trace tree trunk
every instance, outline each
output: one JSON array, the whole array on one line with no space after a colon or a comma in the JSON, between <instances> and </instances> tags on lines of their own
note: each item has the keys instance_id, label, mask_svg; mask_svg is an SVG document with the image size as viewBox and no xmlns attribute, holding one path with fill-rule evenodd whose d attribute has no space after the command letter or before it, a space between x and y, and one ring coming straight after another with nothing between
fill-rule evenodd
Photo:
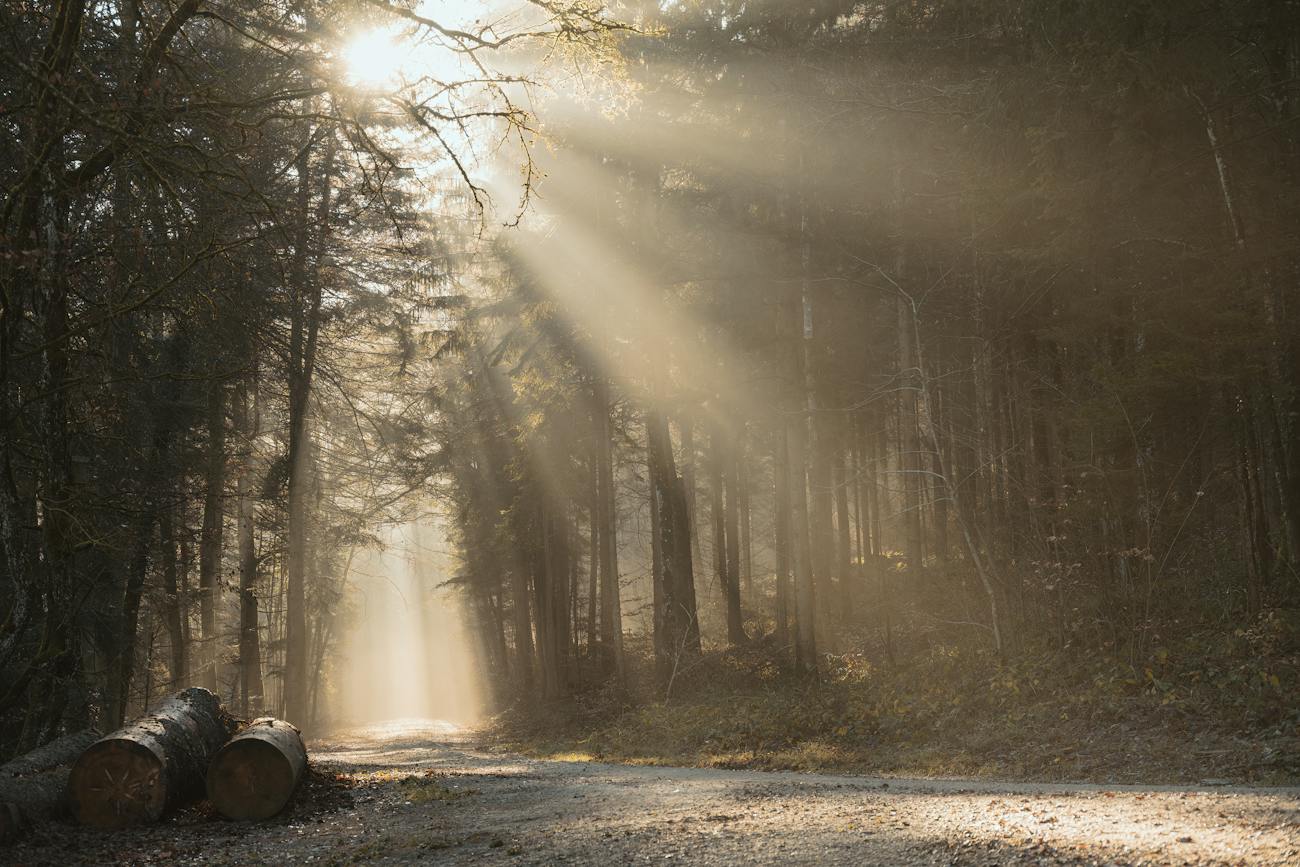
<instances>
[{"instance_id":1,"label":"tree trunk","mask_svg":"<svg viewBox=\"0 0 1300 867\"><path fill-rule=\"evenodd\" d=\"M283 705L286 719L306 721L309 679L307 670L309 645L305 605L305 582L307 554L307 491L311 447L307 425L319 330L322 290L318 273L308 267L308 246L311 235L310 200L310 140L298 156L297 216L299 223L290 277L292 296L289 372L289 409L288 572L286 586L286 621ZM322 170L322 192L315 222L323 236L328 226L335 137L332 129L326 133L326 150Z\"/></svg>"},{"instance_id":2,"label":"tree trunk","mask_svg":"<svg viewBox=\"0 0 1300 867\"><path fill-rule=\"evenodd\" d=\"M952 501L956 500L955 483L943 462L936 422L938 415L929 382L924 374L925 362L921 349L919 327L916 311L909 302L906 306L908 325L907 331L913 336L909 343L915 348L911 355L915 360L916 390L912 392L914 413L919 402L926 425L925 434L927 440L935 446L932 453L936 468L935 477L942 495ZM991 633L997 654L1002 657L1004 647L997 593L991 568L987 563L971 525L958 513L960 527L967 552L983 587L989 608ZM899 296L900 311L904 309L904 297ZM915 432L919 441L921 430Z\"/></svg>"},{"instance_id":3,"label":"tree trunk","mask_svg":"<svg viewBox=\"0 0 1300 867\"><path fill-rule=\"evenodd\" d=\"M887 505L887 500L883 505L880 487L880 469L886 458L886 445L887 441L883 423L876 423L873 430L869 428L866 439L867 455L866 459L869 466L867 494L867 510L870 520L869 524L871 544L870 549L873 556L879 558L884 554L883 531L884 524L882 511Z\"/></svg>"},{"instance_id":4,"label":"tree trunk","mask_svg":"<svg viewBox=\"0 0 1300 867\"><path fill-rule=\"evenodd\" d=\"M934 416L928 416L928 428L930 435L927 445L930 455L930 477L933 490L932 502L933 526L933 551L939 564L945 567L950 561L950 544L948 530L950 519L950 503L955 502L957 482L959 478L951 468L951 450L946 458L940 436L943 426L943 394L937 386L931 389L933 398L927 412L934 411ZM945 476L944 467L949 466L949 473Z\"/></svg>"},{"instance_id":5,"label":"tree trunk","mask_svg":"<svg viewBox=\"0 0 1300 867\"><path fill-rule=\"evenodd\" d=\"M16 839L35 823L57 817L65 806L65 796L71 764L92 744L100 738L100 733L91 728L64 736L0 766L0 846Z\"/></svg>"},{"instance_id":6,"label":"tree trunk","mask_svg":"<svg viewBox=\"0 0 1300 867\"><path fill-rule=\"evenodd\" d=\"M538 630L537 636L541 671L542 698L547 699L560 698L568 692L568 673L566 663L568 647L568 587L567 548L563 505L549 502L544 498L538 509L538 524L542 546L540 562L536 565L533 578Z\"/></svg>"},{"instance_id":7,"label":"tree trunk","mask_svg":"<svg viewBox=\"0 0 1300 867\"><path fill-rule=\"evenodd\" d=\"M159 535L165 599L163 614L168 634L170 654L169 671L172 689L180 690L188 678L187 661L187 651L183 622L186 612L179 581L173 510L172 504L168 503L159 512Z\"/></svg>"},{"instance_id":8,"label":"tree trunk","mask_svg":"<svg viewBox=\"0 0 1300 867\"><path fill-rule=\"evenodd\" d=\"M307 767L307 754L299 730L287 722L272 718L261 718L250 723L217 752L207 771L206 787L208 799L223 816L236 821L261 821L277 815L288 804Z\"/></svg>"},{"instance_id":9,"label":"tree trunk","mask_svg":"<svg viewBox=\"0 0 1300 867\"><path fill-rule=\"evenodd\" d=\"M746 449L743 441L738 447L736 456L738 476L737 485L737 501L739 513L740 572L744 603L752 607L755 603L753 580L753 555L750 468Z\"/></svg>"},{"instance_id":10,"label":"tree trunk","mask_svg":"<svg viewBox=\"0 0 1300 867\"><path fill-rule=\"evenodd\" d=\"M784 424L779 432L773 459L775 529L775 629L778 647L783 656L790 645L789 624L790 594L790 551L791 547L789 479L790 475L788 460L789 456L786 431Z\"/></svg>"},{"instance_id":11,"label":"tree trunk","mask_svg":"<svg viewBox=\"0 0 1300 867\"><path fill-rule=\"evenodd\" d=\"M847 477L843 450L837 450L832 469L836 523L836 569L839 585L840 618L845 624L853 620L854 601L852 557L848 502L848 491L851 480Z\"/></svg>"},{"instance_id":12,"label":"tree trunk","mask_svg":"<svg viewBox=\"0 0 1300 867\"><path fill-rule=\"evenodd\" d=\"M215 693L199 688L190 688L165 701L158 709L94 743L76 760L67 785L72 814L79 823L108 829L156 821L168 811L201 794L209 762L230 735L231 727Z\"/></svg>"},{"instance_id":13,"label":"tree trunk","mask_svg":"<svg viewBox=\"0 0 1300 867\"><path fill-rule=\"evenodd\" d=\"M815 588L816 630L825 651L834 652L836 639L832 626L836 602L833 590L833 581L836 563L835 549L832 466L831 457L833 446L822 418L815 405L809 403L808 437L809 493L811 564ZM809 382L810 393L814 385Z\"/></svg>"},{"instance_id":14,"label":"tree trunk","mask_svg":"<svg viewBox=\"0 0 1300 867\"><path fill-rule=\"evenodd\" d=\"M237 534L240 616L239 629L239 655L240 709L245 716L264 705L264 687L262 677L258 598L256 594L257 560L255 540L256 508L254 474L254 444L260 432L260 417L255 381L245 381L236 404L238 416L236 422L244 437L244 453L237 482L238 511Z\"/></svg>"},{"instance_id":15,"label":"tree trunk","mask_svg":"<svg viewBox=\"0 0 1300 867\"><path fill-rule=\"evenodd\" d=\"M818 669L815 632L815 590L813 582L809 528L805 444L806 419L797 416L789 422L788 445L789 488L791 503L791 533L794 562L796 650L795 660L797 671L807 676L816 677Z\"/></svg>"},{"instance_id":16,"label":"tree trunk","mask_svg":"<svg viewBox=\"0 0 1300 867\"><path fill-rule=\"evenodd\" d=\"M208 443L203 520L200 540L199 591L201 634L198 664L201 686L215 692L217 688L217 648L216 605L218 596L223 544L223 508L225 472L225 449L224 388L218 380L209 384L207 413Z\"/></svg>"},{"instance_id":17,"label":"tree trunk","mask_svg":"<svg viewBox=\"0 0 1300 867\"><path fill-rule=\"evenodd\" d=\"M599 629L600 595L599 580L599 523L600 504L597 461L590 459L587 463L588 491L587 513L589 534L588 539L588 587L586 621L586 654L591 659L595 659L598 645L597 636ZM594 425L597 433L601 429L597 421L593 418Z\"/></svg>"},{"instance_id":18,"label":"tree trunk","mask_svg":"<svg viewBox=\"0 0 1300 867\"><path fill-rule=\"evenodd\" d=\"M727 585L729 573L727 558L728 553L724 474L725 470L722 454L721 433L716 423L709 428L709 448L707 465L714 576L725 605L728 596Z\"/></svg>"},{"instance_id":19,"label":"tree trunk","mask_svg":"<svg viewBox=\"0 0 1300 867\"><path fill-rule=\"evenodd\" d=\"M525 695L530 695L534 688L535 658L528 588L528 575L520 564L516 564L511 570L511 587L514 643L516 666L521 686Z\"/></svg>"},{"instance_id":20,"label":"tree trunk","mask_svg":"<svg viewBox=\"0 0 1300 867\"><path fill-rule=\"evenodd\" d=\"M746 642L741 605L740 567L740 550L739 465L737 444L734 440L728 444L719 436L714 446L719 452L717 459L723 466L725 497L724 515L725 531L725 584L728 642L732 646L738 646Z\"/></svg>"},{"instance_id":21,"label":"tree trunk","mask_svg":"<svg viewBox=\"0 0 1300 867\"><path fill-rule=\"evenodd\" d=\"M1241 401L1242 430L1240 474L1248 543L1247 598L1247 613L1253 617L1263 606L1264 592L1271 579L1273 570L1273 551L1269 538L1269 523L1264 501L1264 490L1259 478L1259 451L1252 396L1248 391Z\"/></svg>"},{"instance_id":22,"label":"tree trunk","mask_svg":"<svg viewBox=\"0 0 1300 867\"><path fill-rule=\"evenodd\" d=\"M678 418L681 442L682 463L681 472L686 498L688 518L692 542L693 568L698 569L700 562L700 550L701 542L697 525L698 512L697 508L696 452L694 431L696 426L689 417L684 414Z\"/></svg>"},{"instance_id":23,"label":"tree trunk","mask_svg":"<svg viewBox=\"0 0 1300 867\"><path fill-rule=\"evenodd\" d=\"M621 683L626 680L626 666L623 645L621 598L618 569L616 495L613 467L613 432L610 418L611 410L608 380L599 377L595 383L595 400L597 407L597 468L599 545L601 642L612 653L615 672Z\"/></svg>"},{"instance_id":24,"label":"tree trunk","mask_svg":"<svg viewBox=\"0 0 1300 867\"><path fill-rule=\"evenodd\" d=\"M870 467L868 497L871 520L872 551L871 568L877 576L879 591L879 607L884 634L885 657L891 664L895 661L892 635L892 602L889 583L891 569L886 561L883 543L883 528L882 509L888 505L887 491L883 496L880 489L880 471L887 454L887 435L883 420L878 420L873 430L869 430L866 441L867 449L866 460Z\"/></svg>"},{"instance_id":25,"label":"tree trunk","mask_svg":"<svg viewBox=\"0 0 1300 867\"><path fill-rule=\"evenodd\" d=\"M816 407L816 397L811 374L812 307L809 292L810 252L806 228L806 214L801 214L802 263L801 294L798 298L802 328L797 334L792 351L791 403L804 411L789 415L786 435L791 503L791 532L795 591L795 668L799 674L816 679L819 669L816 645L816 600L810 533L808 486L808 440Z\"/></svg>"},{"instance_id":26,"label":"tree trunk","mask_svg":"<svg viewBox=\"0 0 1300 867\"><path fill-rule=\"evenodd\" d=\"M575 503L571 503L567 523L568 578L567 582L569 602L569 610L567 614L567 628L569 636L569 654L571 667L576 666L579 655L579 641L578 636L581 565L579 554L580 550L578 523L578 509Z\"/></svg>"},{"instance_id":27,"label":"tree trunk","mask_svg":"<svg viewBox=\"0 0 1300 867\"><path fill-rule=\"evenodd\" d=\"M156 504L150 503L150 510L137 519L132 550L125 567L125 577L115 651L116 655L108 677L106 709L110 723L120 725L125 719L129 702L130 688L135 671L135 658L137 649L139 612L148 570L150 544L154 519L153 508ZM146 477L156 478L157 463L152 460Z\"/></svg>"},{"instance_id":28,"label":"tree trunk","mask_svg":"<svg viewBox=\"0 0 1300 867\"><path fill-rule=\"evenodd\" d=\"M669 690L683 659L699 655L701 650L690 540L690 531L684 487L676 471L667 419L656 408L646 412L646 422L651 481L658 518L658 533L662 576L657 623L661 636L656 643L660 680Z\"/></svg>"},{"instance_id":29,"label":"tree trunk","mask_svg":"<svg viewBox=\"0 0 1300 867\"><path fill-rule=\"evenodd\" d=\"M863 491L863 484L864 463L862 455L862 432L860 428L860 419L853 413L850 417L850 450L848 470L852 494L853 528L856 554L855 565L863 568L868 561L867 523L864 514L866 500ZM859 579L862 572L859 568Z\"/></svg>"},{"instance_id":30,"label":"tree trunk","mask_svg":"<svg viewBox=\"0 0 1300 867\"><path fill-rule=\"evenodd\" d=\"M914 359L912 310L909 299L900 295L897 299L897 324L899 388L899 445L901 456L903 503L904 554L909 571L917 572L923 565L921 510L919 494L921 477L920 446L917 413L918 370Z\"/></svg>"},{"instance_id":31,"label":"tree trunk","mask_svg":"<svg viewBox=\"0 0 1300 867\"><path fill-rule=\"evenodd\" d=\"M646 422L647 435L647 457L646 461L651 532L651 545L652 624L654 656L658 667L662 670L662 661L668 658L669 650L665 642L664 605L664 558L659 487L656 480L658 472L656 468L654 451L650 444L651 435L648 415Z\"/></svg>"},{"instance_id":32,"label":"tree trunk","mask_svg":"<svg viewBox=\"0 0 1300 867\"><path fill-rule=\"evenodd\" d=\"M0 778L0 847L22 838L35 824L59 817L64 811L66 790L69 770L65 767L52 769L17 778Z\"/></svg>"}]
</instances>

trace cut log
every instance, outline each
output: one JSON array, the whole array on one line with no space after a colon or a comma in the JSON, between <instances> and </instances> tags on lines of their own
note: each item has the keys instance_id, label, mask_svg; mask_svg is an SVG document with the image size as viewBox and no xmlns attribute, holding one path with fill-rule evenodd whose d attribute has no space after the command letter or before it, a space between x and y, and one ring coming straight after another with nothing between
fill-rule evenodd
<instances>
[{"instance_id":1,"label":"cut log","mask_svg":"<svg viewBox=\"0 0 1300 867\"><path fill-rule=\"evenodd\" d=\"M285 721L272 718L263 718L253 721L220 750L209 768L207 779L208 799L221 814L233 820L265 820L277 814L287 805L305 770L307 761L305 747L297 728Z\"/></svg>"},{"instance_id":2,"label":"cut log","mask_svg":"<svg viewBox=\"0 0 1300 867\"><path fill-rule=\"evenodd\" d=\"M0 767L0 845L16 840L32 824L60 816L65 806L64 796L71 763L91 744L101 737L97 730L87 729L57 739Z\"/></svg>"},{"instance_id":3,"label":"cut log","mask_svg":"<svg viewBox=\"0 0 1300 867\"><path fill-rule=\"evenodd\" d=\"M236 820L263 820L278 814L287 805L306 768L306 751L298 729L285 721L272 718L261 718L249 724L218 752L209 769L207 779L208 798L216 809L228 818Z\"/></svg>"},{"instance_id":4,"label":"cut log","mask_svg":"<svg viewBox=\"0 0 1300 867\"><path fill-rule=\"evenodd\" d=\"M48 770L21 778L11 778L0 780L0 845L15 841L22 836L34 825L63 815L66 805L64 794L70 771L66 766Z\"/></svg>"},{"instance_id":5,"label":"cut log","mask_svg":"<svg viewBox=\"0 0 1300 867\"><path fill-rule=\"evenodd\" d=\"M102 736L96 729L90 728L68 734L54 740L0 766L0 780L27 776L62 766L70 765L92 744Z\"/></svg>"},{"instance_id":6,"label":"cut log","mask_svg":"<svg viewBox=\"0 0 1300 867\"><path fill-rule=\"evenodd\" d=\"M0 802L0 848L23 837L32 823L26 813L15 804L8 802Z\"/></svg>"},{"instance_id":7,"label":"cut log","mask_svg":"<svg viewBox=\"0 0 1300 867\"><path fill-rule=\"evenodd\" d=\"M156 821L168 811L202 794L208 764L230 735L233 726L216 695L202 688L190 688L166 700L158 709L92 744L74 765L68 784L69 803L74 819L83 824L109 829Z\"/></svg>"}]
</instances>

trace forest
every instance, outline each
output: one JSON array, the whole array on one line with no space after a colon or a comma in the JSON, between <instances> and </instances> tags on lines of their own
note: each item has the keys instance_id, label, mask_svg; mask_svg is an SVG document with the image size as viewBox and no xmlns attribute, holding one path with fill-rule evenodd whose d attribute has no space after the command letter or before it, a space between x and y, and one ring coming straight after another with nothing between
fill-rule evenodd
<instances>
[{"instance_id":1,"label":"forest","mask_svg":"<svg viewBox=\"0 0 1300 867\"><path fill-rule=\"evenodd\" d=\"M380 699L347 666L385 631L371 585L398 585L418 637L375 658L435 710L452 677L483 734L523 753L748 768L871 770L1104 781L1300 781L1300 4L1291 0L492 0L3 0L0 8L0 761L84 728L112 731L184 687L206 687L243 718L271 712L314 736L378 718Z\"/></svg>"}]
</instances>

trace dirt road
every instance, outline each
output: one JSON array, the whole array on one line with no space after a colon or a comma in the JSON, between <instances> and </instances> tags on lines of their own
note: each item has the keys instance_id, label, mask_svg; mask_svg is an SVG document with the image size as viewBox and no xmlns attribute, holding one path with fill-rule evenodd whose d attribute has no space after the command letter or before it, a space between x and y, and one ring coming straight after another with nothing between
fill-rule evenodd
<instances>
[{"instance_id":1,"label":"dirt road","mask_svg":"<svg viewBox=\"0 0 1300 867\"><path fill-rule=\"evenodd\" d=\"M261 826L225 822L195 809L161 826L110 835L54 825L19 847L0 852L0 861L19 864L126 863L277 864L287 863L614 864L618 863L919 865L1092 864L1300 864L1300 789L1152 788L979 783L607 765L533 760L475 749L472 740L436 723L405 721L346 732L312 747L318 773L290 815Z\"/></svg>"}]
</instances>

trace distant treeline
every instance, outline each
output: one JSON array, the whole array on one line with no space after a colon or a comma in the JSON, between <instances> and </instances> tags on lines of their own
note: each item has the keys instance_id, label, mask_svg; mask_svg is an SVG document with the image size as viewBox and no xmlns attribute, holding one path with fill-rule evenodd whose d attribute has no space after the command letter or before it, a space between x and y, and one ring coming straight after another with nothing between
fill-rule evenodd
<instances>
[{"instance_id":1,"label":"distant treeline","mask_svg":"<svg viewBox=\"0 0 1300 867\"><path fill-rule=\"evenodd\" d=\"M623 678L632 642L653 651L661 689L707 648L758 642L809 678L850 629L867 623L887 642L898 588L929 587L927 616L1004 657L1046 647L1140 660L1173 632L1245 628L1265 609L1298 604L1300 582L1300 3L971 2L718 2L625 5L644 32L621 43L633 96L598 113L580 100L546 127L554 148L539 157L544 227L503 236L484 297L471 301L443 372L441 438L449 446L450 496L485 653L502 698L555 697Z\"/></svg>"},{"instance_id":2,"label":"distant treeline","mask_svg":"<svg viewBox=\"0 0 1300 867\"><path fill-rule=\"evenodd\" d=\"M409 16L408 4L310 2L0 1L0 674L0 757L94 723L105 732L179 685L208 685L242 713L266 709L308 728L332 687L329 658L349 610L344 584L353 551L378 541L378 526L410 517L439 470L428 392L442 296L450 293L449 245L487 222L469 172L478 135L502 135L528 118L488 69L499 39ZM371 29L412 51L458 52L475 66L472 83L413 77L380 91L348 83L370 71L346 68L349 42ZM538 39L582 52L611 27L589 4L563 1L530 6L533 16L514 20L512 46Z\"/></svg>"}]
</instances>

